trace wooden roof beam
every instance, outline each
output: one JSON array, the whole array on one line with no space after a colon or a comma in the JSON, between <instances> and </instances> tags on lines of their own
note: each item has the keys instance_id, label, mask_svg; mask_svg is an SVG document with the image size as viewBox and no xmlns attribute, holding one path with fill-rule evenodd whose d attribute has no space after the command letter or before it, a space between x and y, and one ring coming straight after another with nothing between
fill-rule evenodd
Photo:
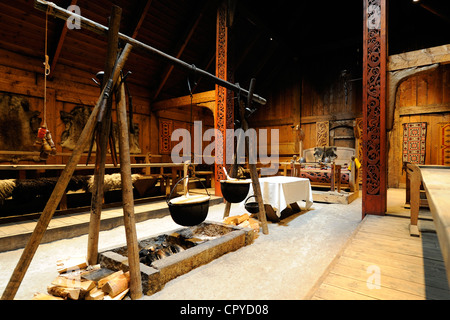
<instances>
[{"instance_id":1,"label":"wooden roof beam","mask_svg":"<svg viewBox=\"0 0 450 320\"><path fill-rule=\"evenodd\" d=\"M209 4L209 1L205 1L200 13L191 24L188 32L185 36L178 49L175 56L178 60L180 58L189 42L193 35ZM161 92L174 68L174 65L170 65L163 75L160 83L152 100L156 100Z\"/></svg>"},{"instance_id":2,"label":"wooden roof beam","mask_svg":"<svg viewBox=\"0 0 450 320\"><path fill-rule=\"evenodd\" d=\"M152 0L147 0L144 7L139 8L135 15L139 17L134 24L131 24L134 26L131 33L131 37L134 39L136 39L136 38L148 12L152 3ZM138 15L138 13L139 12L142 14Z\"/></svg>"},{"instance_id":3,"label":"wooden roof beam","mask_svg":"<svg viewBox=\"0 0 450 320\"><path fill-rule=\"evenodd\" d=\"M173 108L186 107L190 107L191 103L191 95L184 96L165 100L163 100L152 104L152 111L154 112L168 109ZM211 102L215 102L216 95L215 94L215 90L210 90L212 91L208 91L197 93L192 95L192 104L198 106L210 108Z\"/></svg>"},{"instance_id":4,"label":"wooden roof beam","mask_svg":"<svg viewBox=\"0 0 450 320\"><path fill-rule=\"evenodd\" d=\"M67 33L68 28L67 27L65 22L64 22L59 35L55 51L53 54L53 57L52 57L48 60L52 62L51 63L49 78L51 79L53 77L54 71L58 62L63 46ZM75 5L77 4L77 0L72 0L70 4L71 5Z\"/></svg>"},{"instance_id":5,"label":"wooden roof beam","mask_svg":"<svg viewBox=\"0 0 450 320\"><path fill-rule=\"evenodd\" d=\"M416 67L420 67L437 63L444 64L450 63L450 44L412 51L394 55L389 56L388 66L388 71L393 71L410 68Z\"/></svg>"}]
</instances>

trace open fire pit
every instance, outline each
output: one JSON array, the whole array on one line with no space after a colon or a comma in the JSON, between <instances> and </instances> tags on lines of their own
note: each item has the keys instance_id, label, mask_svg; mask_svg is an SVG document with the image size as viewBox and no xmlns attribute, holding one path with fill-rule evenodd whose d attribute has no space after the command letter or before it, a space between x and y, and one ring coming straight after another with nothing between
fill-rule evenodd
<instances>
[{"instance_id":1,"label":"open fire pit","mask_svg":"<svg viewBox=\"0 0 450 320\"><path fill-rule=\"evenodd\" d=\"M228 252L234 251L253 242L255 232L251 229L238 227L216 222L206 221L196 226L181 228L155 235L149 238L139 239L139 246L140 266L143 290L143 294L150 295L162 289L167 282L217 258ZM101 267L117 270L128 271L127 246L123 245L119 247L109 248L99 253L99 259Z\"/></svg>"}]
</instances>

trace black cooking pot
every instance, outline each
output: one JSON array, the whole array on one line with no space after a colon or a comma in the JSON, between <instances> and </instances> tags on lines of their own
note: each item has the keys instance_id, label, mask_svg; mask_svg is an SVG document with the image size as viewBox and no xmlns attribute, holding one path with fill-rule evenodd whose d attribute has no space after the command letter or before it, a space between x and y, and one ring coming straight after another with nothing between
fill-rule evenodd
<instances>
[{"instance_id":1,"label":"black cooking pot","mask_svg":"<svg viewBox=\"0 0 450 320\"><path fill-rule=\"evenodd\" d=\"M250 182L245 180L220 180L222 194L224 198L227 202L234 203L238 203L244 201L249 191L250 186Z\"/></svg>"},{"instance_id":2,"label":"black cooking pot","mask_svg":"<svg viewBox=\"0 0 450 320\"><path fill-rule=\"evenodd\" d=\"M247 201L251 198L254 197L256 200L256 196L254 195L252 195L247 198L244 204L245 204L245 208L248 212L253 214L254 213L258 213L259 211L259 205L257 201L249 202Z\"/></svg>"},{"instance_id":3,"label":"black cooking pot","mask_svg":"<svg viewBox=\"0 0 450 320\"><path fill-rule=\"evenodd\" d=\"M171 216L175 223L184 226L194 226L199 224L203 222L206 218L208 213L210 196L208 191L205 187L201 181L200 181L202 185L205 189L208 195L193 196L185 197L180 197L171 199L172 193L176 188L179 183L188 177L184 177L184 178L178 181L175 185L166 201L168 205Z\"/></svg>"}]
</instances>

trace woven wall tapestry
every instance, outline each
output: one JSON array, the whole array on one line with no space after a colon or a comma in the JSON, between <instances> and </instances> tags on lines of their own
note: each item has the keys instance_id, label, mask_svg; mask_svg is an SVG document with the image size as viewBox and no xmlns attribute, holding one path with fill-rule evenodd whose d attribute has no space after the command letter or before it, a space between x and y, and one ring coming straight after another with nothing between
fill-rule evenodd
<instances>
[{"instance_id":1,"label":"woven wall tapestry","mask_svg":"<svg viewBox=\"0 0 450 320\"><path fill-rule=\"evenodd\" d=\"M440 147L438 150L438 164L443 165L450 165L450 122L445 122L443 123L439 123L439 139Z\"/></svg>"},{"instance_id":2,"label":"woven wall tapestry","mask_svg":"<svg viewBox=\"0 0 450 320\"><path fill-rule=\"evenodd\" d=\"M172 120L164 119L160 119L159 122L159 131L160 136L159 143L159 150L160 154L170 154L172 148L171 147L171 137L173 129L173 122Z\"/></svg>"},{"instance_id":3,"label":"woven wall tapestry","mask_svg":"<svg viewBox=\"0 0 450 320\"><path fill-rule=\"evenodd\" d=\"M403 124L403 162L407 162L417 164L425 164L426 138L427 122L419 122L417 123L407 123Z\"/></svg>"}]
</instances>

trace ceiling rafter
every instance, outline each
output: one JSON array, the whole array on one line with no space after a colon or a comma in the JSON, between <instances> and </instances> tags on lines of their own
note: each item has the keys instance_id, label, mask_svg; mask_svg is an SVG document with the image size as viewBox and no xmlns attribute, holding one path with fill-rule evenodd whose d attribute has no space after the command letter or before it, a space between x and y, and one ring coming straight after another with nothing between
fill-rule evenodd
<instances>
[{"instance_id":1,"label":"ceiling rafter","mask_svg":"<svg viewBox=\"0 0 450 320\"><path fill-rule=\"evenodd\" d=\"M135 16L137 16L138 17L135 22L130 24L130 25L135 27L131 27L132 32L130 32L131 36L131 37L135 39L139 33L140 29L151 6L153 0L147 0L144 6L138 9ZM140 15L138 14L140 11Z\"/></svg>"},{"instance_id":2,"label":"ceiling rafter","mask_svg":"<svg viewBox=\"0 0 450 320\"><path fill-rule=\"evenodd\" d=\"M60 56L63 46L67 33L68 27L67 29L66 23L63 23L56 42L55 50L52 56L49 60L51 63L49 78L51 79L52 78ZM77 0L72 0L69 5L75 5L77 4Z\"/></svg>"},{"instance_id":3,"label":"ceiling rafter","mask_svg":"<svg viewBox=\"0 0 450 320\"><path fill-rule=\"evenodd\" d=\"M191 26L178 47L176 54L174 55L177 59L180 58L193 35L205 12L209 4L209 1L205 1L202 8L200 12L193 20L190 25ZM162 79L154 95L153 100L156 100L161 92L172 72L174 68L174 65L170 65L163 74L161 78Z\"/></svg>"}]
</instances>

